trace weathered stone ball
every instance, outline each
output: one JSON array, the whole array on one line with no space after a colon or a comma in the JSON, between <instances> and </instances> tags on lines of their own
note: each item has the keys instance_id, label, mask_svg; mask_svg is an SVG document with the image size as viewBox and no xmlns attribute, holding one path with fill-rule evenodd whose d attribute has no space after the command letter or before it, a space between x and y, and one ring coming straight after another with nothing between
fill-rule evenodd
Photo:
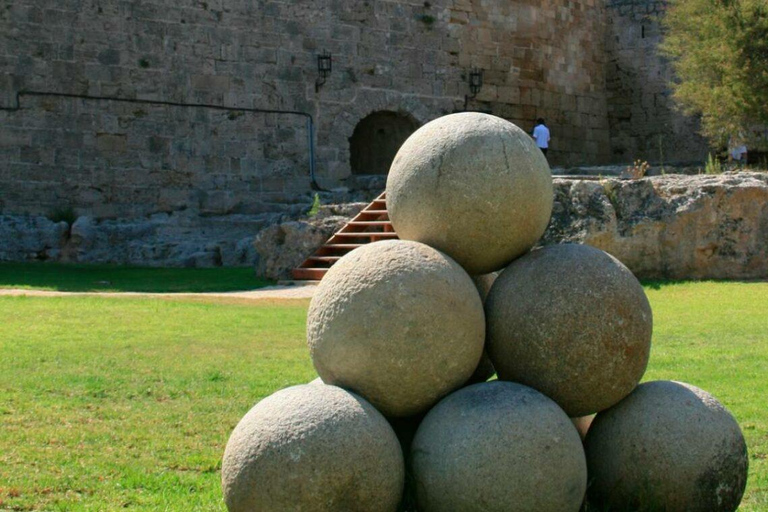
<instances>
[{"instance_id":1,"label":"weathered stone ball","mask_svg":"<svg viewBox=\"0 0 768 512\"><path fill-rule=\"evenodd\" d=\"M412 445L412 464L419 510L425 511L542 512L577 512L582 504L587 482L587 471L584 451L578 433L565 413L551 400L533 389L511 382L494 381L466 387L446 397L429 412L419 427Z\"/></svg>"},{"instance_id":2,"label":"weathered stone ball","mask_svg":"<svg viewBox=\"0 0 768 512\"><path fill-rule=\"evenodd\" d=\"M595 414L585 416L577 417L572 417L571 420L578 432L581 439L584 440L593 421L595 417Z\"/></svg>"},{"instance_id":3,"label":"weathered stone ball","mask_svg":"<svg viewBox=\"0 0 768 512\"><path fill-rule=\"evenodd\" d=\"M493 284L498 277L500 272L491 272L491 273L473 276L472 278L479 293L482 301L485 302L487 296L491 289Z\"/></svg>"},{"instance_id":4,"label":"weathered stone ball","mask_svg":"<svg viewBox=\"0 0 768 512\"><path fill-rule=\"evenodd\" d=\"M405 481L402 500L397 512L414 512L418 510L416 502L415 484L416 484L412 471L408 470L410 466L412 441L425 414L420 414L415 416L400 418L388 418L389 422L400 442L403 453L406 468L405 477Z\"/></svg>"},{"instance_id":5,"label":"weathered stone ball","mask_svg":"<svg viewBox=\"0 0 768 512\"><path fill-rule=\"evenodd\" d=\"M482 274L499 269L531 248L545 231L550 218L553 202L553 188L551 174L546 159L529 135L512 123L497 117L480 113L459 113L442 117L424 125L410 136L397 153L387 179L387 207L391 221L400 238L425 243L451 256L471 274Z\"/></svg>"},{"instance_id":6,"label":"weathered stone ball","mask_svg":"<svg viewBox=\"0 0 768 512\"><path fill-rule=\"evenodd\" d=\"M311 357L317 372L324 382L352 390L368 400L386 416L411 416L426 410L446 394L464 384L477 367L484 345L485 319L481 300L469 275L453 260L435 249L418 242L395 240L368 244L345 255L329 271L319 285L309 307L307 333Z\"/></svg>"},{"instance_id":7,"label":"weathered stone ball","mask_svg":"<svg viewBox=\"0 0 768 512\"><path fill-rule=\"evenodd\" d=\"M225 502L229 512L301 510L306 511L395 511L401 498L404 480L404 462L398 440L385 418L363 399L338 387L313 384L287 388L267 397L251 409L235 428L227 444L222 464L222 483Z\"/></svg>"},{"instance_id":8,"label":"weathered stone ball","mask_svg":"<svg viewBox=\"0 0 768 512\"><path fill-rule=\"evenodd\" d=\"M514 381L533 387L554 400L571 416L584 416L610 407L631 392L644 374L649 357L652 329L652 312L642 286L628 269L611 255L590 246L567 244L550 246L535 250L512 263L495 282L485 303L488 334L486 347L500 379Z\"/></svg>"},{"instance_id":9,"label":"weathered stone ball","mask_svg":"<svg viewBox=\"0 0 768 512\"><path fill-rule=\"evenodd\" d=\"M739 426L733 417L712 395L692 385L669 381L655 381L639 385L629 396L608 410L598 413L588 432L585 445L590 477L589 501L599 509L622 510L663 510L667 512L715 512L736 511L746 488L748 465L747 448Z\"/></svg>"},{"instance_id":10,"label":"weathered stone ball","mask_svg":"<svg viewBox=\"0 0 768 512\"><path fill-rule=\"evenodd\" d=\"M487 381L495 374L495 370L486 349L484 349L479 363L477 367L466 383L468 385ZM483 302L485 302L487 296L495 280L498 276L497 272L480 275L472 278Z\"/></svg>"}]
</instances>

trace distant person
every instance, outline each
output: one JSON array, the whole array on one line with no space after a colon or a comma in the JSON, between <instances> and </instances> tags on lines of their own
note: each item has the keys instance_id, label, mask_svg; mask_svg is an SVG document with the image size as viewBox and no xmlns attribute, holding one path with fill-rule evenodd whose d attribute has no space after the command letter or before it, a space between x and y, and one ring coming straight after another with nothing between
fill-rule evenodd
<instances>
[{"instance_id":1,"label":"distant person","mask_svg":"<svg viewBox=\"0 0 768 512\"><path fill-rule=\"evenodd\" d=\"M730 155L732 159L735 163L741 164L745 164L747 160L747 146L743 143L741 138L736 139L732 137L730 141Z\"/></svg>"},{"instance_id":2,"label":"distant person","mask_svg":"<svg viewBox=\"0 0 768 512\"><path fill-rule=\"evenodd\" d=\"M535 122L537 123L533 131L533 137L537 145L545 156L546 157L547 152L550 139L550 130L546 127L544 118L540 118Z\"/></svg>"}]
</instances>

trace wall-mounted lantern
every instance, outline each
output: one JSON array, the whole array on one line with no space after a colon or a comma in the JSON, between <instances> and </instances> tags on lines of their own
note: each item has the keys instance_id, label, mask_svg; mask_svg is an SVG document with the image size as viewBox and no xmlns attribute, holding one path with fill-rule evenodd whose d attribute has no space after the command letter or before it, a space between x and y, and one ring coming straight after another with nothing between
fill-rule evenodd
<instances>
[{"instance_id":1,"label":"wall-mounted lantern","mask_svg":"<svg viewBox=\"0 0 768 512\"><path fill-rule=\"evenodd\" d=\"M478 94L481 89L483 85L483 70L475 68L470 72L469 77L469 85L471 93L473 98Z\"/></svg>"},{"instance_id":2,"label":"wall-mounted lantern","mask_svg":"<svg viewBox=\"0 0 768 512\"><path fill-rule=\"evenodd\" d=\"M483 69L473 68L470 72L468 76L469 90L470 88L471 95L465 95L465 104L464 109L466 112L467 108L469 99L474 99L477 95L481 89L483 85Z\"/></svg>"},{"instance_id":3,"label":"wall-mounted lantern","mask_svg":"<svg viewBox=\"0 0 768 512\"><path fill-rule=\"evenodd\" d=\"M320 87L326 82L326 78L331 74L332 68L332 55L324 50L322 54L317 55L317 64L319 77L316 80L315 84L316 92L319 92Z\"/></svg>"}]
</instances>

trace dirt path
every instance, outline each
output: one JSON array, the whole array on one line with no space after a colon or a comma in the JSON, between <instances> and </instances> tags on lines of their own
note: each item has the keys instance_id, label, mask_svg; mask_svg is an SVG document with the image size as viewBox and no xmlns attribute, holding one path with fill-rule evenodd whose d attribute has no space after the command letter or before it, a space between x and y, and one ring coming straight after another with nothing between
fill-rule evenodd
<instances>
[{"instance_id":1,"label":"dirt path","mask_svg":"<svg viewBox=\"0 0 768 512\"><path fill-rule=\"evenodd\" d=\"M0 296L66 297L75 296L118 297L149 298L212 298L253 300L276 299L306 299L312 297L317 287L316 285L287 286L277 285L250 291L200 293L153 293L131 292L70 292L20 289L0 289Z\"/></svg>"}]
</instances>

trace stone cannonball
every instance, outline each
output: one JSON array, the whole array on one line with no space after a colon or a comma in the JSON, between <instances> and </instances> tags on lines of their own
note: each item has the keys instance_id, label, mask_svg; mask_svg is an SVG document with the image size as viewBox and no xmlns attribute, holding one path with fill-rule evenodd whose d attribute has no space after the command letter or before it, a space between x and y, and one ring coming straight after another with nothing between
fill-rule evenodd
<instances>
[{"instance_id":1,"label":"stone cannonball","mask_svg":"<svg viewBox=\"0 0 768 512\"><path fill-rule=\"evenodd\" d=\"M487 296L491 289L493 284L498 277L500 272L491 272L491 273L474 276L472 278L479 293L482 301L485 302Z\"/></svg>"},{"instance_id":2,"label":"stone cannonball","mask_svg":"<svg viewBox=\"0 0 768 512\"><path fill-rule=\"evenodd\" d=\"M363 399L338 387L315 384L292 387L279 391L263 400L251 409L235 428L227 444L222 464L222 483L225 502L229 512L276 511L294 510L335 512L342 510L365 512L372 511L395 511L401 498L404 481L404 463L398 439L384 417Z\"/></svg>"},{"instance_id":3,"label":"stone cannonball","mask_svg":"<svg viewBox=\"0 0 768 512\"><path fill-rule=\"evenodd\" d=\"M639 385L629 396L608 410L598 413L588 432L585 445L590 479L589 501L601 509L679 512L728 512L737 510L746 486L748 467L747 447L738 424L728 411L709 393L688 384L669 381L655 381Z\"/></svg>"},{"instance_id":4,"label":"stone cannonball","mask_svg":"<svg viewBox=\"0 0 768 512\"><path fill-rule=\"evenodd\" d=\"M477 367L484 346L485 322L482 303L472 280L457 263L435 249L417 242L393 240L364 245L342 257L323 278L310 304L307 322L307 334L311 357L317 372L324 382L352 390L368 400L386 416L402 417L414 415L426 410L446 394L464 384Z\"/></svg>"},{"instance_id":5,"label":"stone cannonball","mask_svg":"<svg viewBox=\"0 0 768 512\"><path fill-rule=\"evenodd\" d=\"M549 246L534 251L512 263L495 282L485 303L488 329L487 349L500 379L514 381L533 387L554 400L572 417L583 416L608 408L631 392L644 374L649 357L652 329L652 312L642 287L630 271L614 257L598 249L584 245L568 244Z\"/></svg>"},{"instance_id":6,"label":"stone cannonball","mask_svg":"<svg viewBox=\"0 0 768 512\"><path fill-rule=\"evenodd\" d=\"M549 222L553 203L553 188L551 175L547 161L530 136L512 123L497 117L480 113L459 113L442 117L424 125L410 136L397 153L387 179L387 206L392 223L400 238L422 242L446 253L474 275L498 270L531 248L543 234Z\"/></svg>"},{"instance_id":7,"label":"stone cannonball","mask_svg":"<svg viewBox=\"0 0 768 512\"><path fill-rule=\"evenodd\" d=\"M511 382L493 381L463 388L445 398L429 412L419 427L412 445L412 470L416 484L417 500L421 511L458 512L558 512L579 511L587 485L587 470L584 452L579 435L568 417L553 401L531 388Z\"/></svg>"},{"instance_id":8,"label":"stone cannonball","mask_svg":"<svg viewBox=\"0 0 768 512\"><path fill-rule=\"evenodd\" d=\"M589 429L596 415L594 414L578 417L572 417L571 420L578 432L582 441L585 439Z\"/></svg>"},{"instance_id":9,"label":"stone cannonball","mask_svg":"<svg viewBox=\"0 0 768 512\"><path fill-rule=\"evenodd\" d=\"M495 373L495 369L485 349L484 349L479 363L474 372L466 383L468 385L488 381ZM483 302L484 302L495 280L498 276L497 272L480 275L472 278Z\"/></svg>"}]
</instances>

